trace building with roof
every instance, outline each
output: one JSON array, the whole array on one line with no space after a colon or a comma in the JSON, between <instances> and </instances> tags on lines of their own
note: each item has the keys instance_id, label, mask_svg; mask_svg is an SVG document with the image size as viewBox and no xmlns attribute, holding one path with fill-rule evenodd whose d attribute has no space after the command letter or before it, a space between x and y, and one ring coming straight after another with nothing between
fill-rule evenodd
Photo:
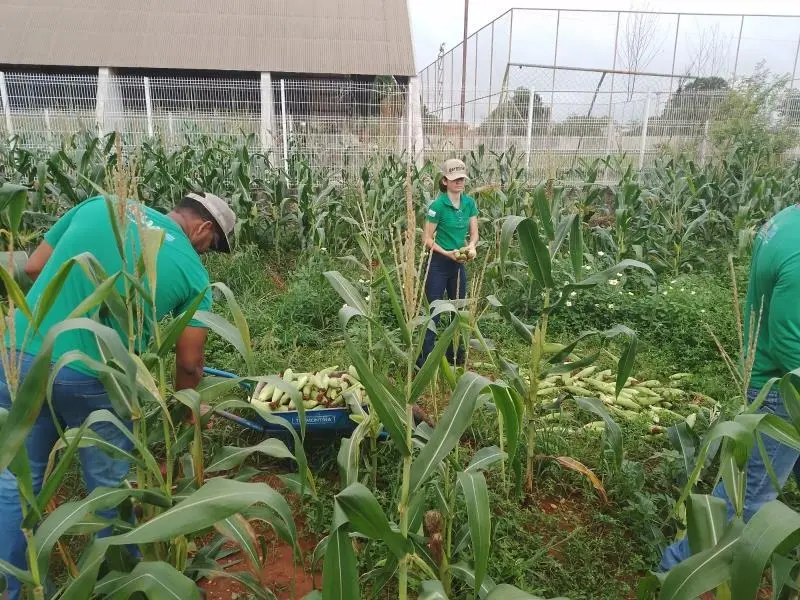
<instances>
[{"instance_id":1,"label":"building with roof","mask_svg":"<svg viewBox=\"0 0 800 600\"><path fill-rule=\"evenodd\" d=\"M272 146L284 116L290 117L289 130L308 126L312 116L331 119L344 116L387 118L406 112L407 93L416 73L407 0L231 0L223 3L201 0L0 0L0 83L7 134L23 132L29 119L48 121L39 127L51 133L93 120L100 132L125 129L130 137L174 130L192 114L208 129L213 129L215 119L244 133L257 133L263 145Z\"/></svg>"}]
</instances>

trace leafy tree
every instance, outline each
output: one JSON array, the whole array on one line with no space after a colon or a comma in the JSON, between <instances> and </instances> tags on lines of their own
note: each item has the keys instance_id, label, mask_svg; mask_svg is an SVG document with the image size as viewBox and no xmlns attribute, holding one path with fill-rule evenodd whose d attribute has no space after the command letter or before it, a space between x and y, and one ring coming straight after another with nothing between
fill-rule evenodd
<instances>
[{"instance_id":1,"label":"leafy tree","mask_svg":"<svg viewBox=\"0 0 800 600\"><path fill-rule=\"evenodd\" d=\"M511 136L521 136L527 134L528 113L530 102L530 90L520 86L514 92L491 111L481 126L482 132L487 135L498 136L506 133ZM550 121L551 111L550 107L543 104L541 96L535 92L533 99L533 134L540 134L544 132L546 124Z\"/></svg>"}]
</instances>

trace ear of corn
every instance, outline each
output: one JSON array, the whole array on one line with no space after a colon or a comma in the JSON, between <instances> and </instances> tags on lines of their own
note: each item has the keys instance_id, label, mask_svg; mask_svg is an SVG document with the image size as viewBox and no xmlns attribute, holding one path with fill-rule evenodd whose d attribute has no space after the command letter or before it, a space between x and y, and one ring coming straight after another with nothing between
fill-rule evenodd
<instances>
[{"instance_id":1,"label":"ear of corn","mask_svg":"<svg viewBox=\"0 0 800 600\"><path fill-rule=\"evenodd\" d=\"M311 373L296 373L288 367L282 375L282 379L288 383L302 394L303 405L307 411L331 408L346 407L345 394L362 404L366 399L355 368L351 365L347 371L337 371L338 366L333 366ZM285 393L279 388L269 383L263 387L251 398L251 402L265 409L277 412L284 412L296 410L296 406L290 395Z\"/></svg>"}]
</instances>

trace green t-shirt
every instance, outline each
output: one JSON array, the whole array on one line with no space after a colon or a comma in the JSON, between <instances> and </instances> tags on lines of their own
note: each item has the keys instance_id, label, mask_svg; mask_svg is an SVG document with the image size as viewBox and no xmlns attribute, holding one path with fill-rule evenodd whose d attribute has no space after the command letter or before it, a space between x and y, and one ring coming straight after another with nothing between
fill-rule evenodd
<instances>
[{"instance_id":1,"label":"green t-shirt","mask_svg":"<svg viewBox=\"0 0 800 600\"><path fill-rule=\"evenodd\" d=\"M436 243L447 251L457 250L462 247L469 232L469 223L471 218L478 215L477 205L472 197L462 193L460 209L455 208L446 193L440 193L431 203L427 210L427 221L437 224L435 238Z\"/></svg>"},{"instance_id":2,"label":"green t-shirt","mask_svg":"<svg viewBox=\"0 0 800 600\"><path fill-rule=\"evenodd\" d=\"M141 256L140 244L135 219L135 208L143 210L143 226L164 229L164 238L156 260L156 275L155 319L159 320L170 314L177 315L184 311L204 289L206 294L198 310L210 311L212 300L208 274L186 235L178 224L170 218L156 211L133 202L129 202L126 214L128 226L126 272L134 274L136 270L133 258ZM122 271L123 265L112 228L106 200L102 197L93 197L74 207L56 222L44 237L53 248L53 253L27 295L28 304L34 312L43 292L62 264L81 253L91 253L108 275ZM51 327L66 319L79 304L93 292L95 286L78 265L73 265L60 292L38 331L29 330L29 322L20 311L16 311L16 348L31 354L37 354L44 337ZM67 351L78 350L99 361L99 352L94 334L86 330L77 329L61 333L56 340L52 359L54 363ZM152 309L145 309L145 321L141 339L143 347L149 343L152 335ZM89 374L95 374L86 364L73 362L70 367ZM101 322L116 329L123 338L121 330L110 317ZM124 281L121 275L117 282L117 289L124 295ZM93 316L99 309L95 309L81 316ZM192 320L191 326L202 327L202 323Z\"/></svg>"},{"instance_id":3,"label":"green t-shirt","mask_svg":"<svg viewBox=\"0 0 800 600\"><path fill-rule=\"evenodd\" d=\"M750 386L759 389L772 377L780 377L800 366L800 206L794 205L783 210L767 222L758 233L754 243L744 317L745 323L745 340L750 336L750 315L754 313L754 324L758 324L758 338Z\"/></svg>"}]
</instances>

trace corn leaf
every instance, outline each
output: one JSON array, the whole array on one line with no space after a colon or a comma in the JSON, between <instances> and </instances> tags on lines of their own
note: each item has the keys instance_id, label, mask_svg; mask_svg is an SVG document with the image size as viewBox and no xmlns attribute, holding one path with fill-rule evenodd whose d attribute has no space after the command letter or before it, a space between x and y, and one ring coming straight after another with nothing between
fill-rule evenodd
<instances>
[{"instance_id":1,"label":"corn leaf","mask_svg":"<svg viewBox=\"0 0 800 600\"><path fill-rule=\"evenodd\" d=\"M329 535L323 568L323 600L350 600L361 597L356 556L345 524L338 527Z\"/></svg>"},{"instance_id":2,"label":"corn leaf","mask_svg":"<svg viewBox=\"0 0 800 600\"><path fill-rule=\"evenodd\" d=\"M615 388L616 396L618 396L624 387L633 370L637 347L637 339L635 334L632 330L628 336L628 342L618 362Z\"/></svg>"},{"instance_id":3,"label":"corn leaf","mask_svg":"<svg viewBox=\"0 0 800 600\"><path fill-rule=\"evenodd\" d=\"M448 600L448 597L444 589L441 581L437 580L427 580L420 583L419 592L417 596L418 600Z\"/></svg>"},{"instance_id":4,"label":"corn leaf","mask_svg":"<svg viewBox=\"0 0 800 600\"><path fill-rule=\"evenodd\" d=\"M506 453L502 451L496 446L490 446L479 449L475 454L464 471L466 473L476 472L487 469L498 462L505 460L507 457Z\"/></svg>"},{"instance_id":5,"label":"corn leaf","mask_svg":"<svg viewBox=\"0 0 800 600\"><path fill-rule=\"evenodd\" d=\"M399 560L412 550L408 540L391 528L388 520L379 504L370 490L360 483L354 483L335 496L335 501L349 521L351 529L371 539L383 541Z\"/></svg>"},{"instance_id":6,"label":"corn leaf","mask_svg":"<svg viewBox=\"0 0 800 600\"><path fill-rule=\"evenodd\" d=\"M523 402L516 389L505 385L501 385L494 383L489 386L494 400L495 405L502 415L503 421L503 430L506 442L506 449L509 457L513 458L516 454L522 429L522 421L524 410Z\"/></svg>"},{"instance_id":7,"label":"corn leaf","mask_svg":"<svg viewBox=\"0 0 800 600\"><path fill-rule=\"evenodd\" d=\"M205 468L206 473L211 473L233 469L238 466L254 453L258 453L278 459L294 458L293 454L288 449L284 442L276 438L269 438L254 446L248 447L224 446L219 449Z\"/></svg>"},{"instance_id":8,"label":"corn leaf","mask_svg":"<svg viewBox=\"0 0 800 600\"><path fill-rule=\"evenodd\" d=\"M542 597L533 595L523 591L509 584L501 584L493 588L487 597L487 600L544 600ZM552 600L568 600L565 598L556 598Z\"/></svg>"},{"instance_id":9,"label":"corn leaf","mask_svg":"<svg viewBox=\"0 0 800 600\"><path fill-rule=\"evenodd\" d=\"M328 271L323 273L327 280L334 288L346 304L356 309L363 315L368 315L369 311L364 298L346 278L339 271Z\"/></svg>"},{"instance_id":10,"label":"corn leaf","mask_svg":"<svg viewBox=\"0 0 800 600\"><path fill-rule=\"evenodd\" d=\"M449 566L450 570L453 576L463 581L471 588L475 589L475 576L474 571L470 566L463 562L453 564ZM485 576L483 582L478 591L478 598L485 599L491 590L496 587L495 583L489 576Z\"/></svg>"},{"instance_id":11,"label":"corn leaf","mask_svg":"<svg viewBox=\"0 0 800 600\"><path fill-rule=\"evenodd\" d=\"M238 546L246 557L253 571L257 573L260 572L260 560L256 533L248 521L242 514L236 514L225 518L214 524L214 528L223 536Z\"/></svg>"},{"instance_id":12,"label":"corn leaf","mask_svg":"<svg viewBox=\"0 0 800 600\"><path fill-rule=\"evenodd\" d=\"M242 354L247 368L247 375L254 375L255 360L252 348L251 337L248 324L243 312L239 304L231 290L223 283L217 282L212 284L212 288L219 290L223 293L232 316L244 350Z\"/></svg>"},{"instance_id":13,"label":"corn leaf","mask_svg":"<svg viewBox=\"0 0 800 600\"><path fill-rule=\"evenodd\" d=\"M551 212L550 204L546 194L546 187L544 183L540 183L534 190L533 194L533 198L535 209L547 238L552 242L555 236L554 227Z\"/></svg>"},{"instance_id":14,"label":"corn leaf","mask_svg":"<svg viewBox=\"0 0 800 600\"><path fill-rule=\"evenodd\" d=\"M569 242L570 260L574 277L577 282L582 278L583 257L584 246L583 239L583 224L580 215L572 215L572 220L570 224L570 237Z\"/></svg>"},{"instance_id":15,"label":"corn leaf","mask_svg":"<svg viewBox=\"0 0 800 600\"><path fill-rule=\"evenodd\" d=\"M445 355L452 342L455 332L459 325L458 320L454 319L446 329L442 333L437 336L437 340L433 349L426 359L423 365L417 373L412 385L409 402L414 403L422 394L429 383L433 378L438 370L442 359Z\"/></svg>"},{"instance_id":16,"label":"corn leaf","mask_svg":"<svg viewBox=\"0 0 800 600\"><path fill-rule=\"evenodd\" d=\"M471 372L467 372L459 378L456 388L430 439L412 465L411 471L410 490L411 495L417 492L420 488L438 468L441 462L452 451L471 422L477 403L479 395L491 383L486 378Z\"/></svg>"},{"instance_id":17,"label":"corn leaf","mask_svg":"<svg viewBox=\"0 0 800 600\"><path fill-rule=\"evenodd\" d=\"M206 295L206 290L201 290L195 297L184 312L178 317L170 322L162 333L161 339L161 343L156 352L161 358L165 356L174 349L178 339L183 331L194 317L196 312Z\"/></svg>"},{"instance_id":18,"label":"corn leaf","mask_svg":"<svg viewBox=\"0 0 800 600\"><path fill-rule=\"evenodd\" d=\"M579 407L592 413L600 417L605 422L605 431L606 441L612 452L614 457L614 464L616 468L621 468L623 459L623 443L622 430L607 411L604 404L599 400L595 398L573 397L573 399Z\"/></svg>"},{"instance_id":19,"label":"corn leaf","mask_svg":"<svg viewBox=\"0 0 800 600\"><path fill-rule=\"evenodd\" d=\"M528 344L532 343L533 339L533 328L525 323L515 315L493 295L491 295L486 298L490 305L496 309L504 319L510 323L517 334Z\"/></svg>"},{"instance_id":20,"label":"corn leaf","mask_svg":"<svg viewBox=\"0 0 800 600\"><path fill-rule=\"evenodd\" d=\"M687 502L687 530L689 543L692 554L697 554L715 547L720 541L725 530L727 518L727 505L724 500L710 495L691 494Z\"/></svg>"},{"instance_id":21,"label":"corn leaf","mask_svg":"<svg viewBox=\"0 0 800 600\"><path fill-rule=\"evenodd\" d=\"M0 210L7 213L10 227L12 235L16 236L19 231L23 213L28 203L28 190L23 186L6 182L0 186Z\"/></svg>"},{"instance_id":22,"label":"corn leaf","mask_svg":"<svg viewBox=\"0 0 800 600\"><path fill-rule=\"evenodd\" d=\"M152 600L200 600L199 589L193 581L178 571L171 565L165 562L155 561L147 562L139 562L131 572L127 574L112 572L100 581L95 589L96 593L110 600L126 600L133 595L142 594Z\"/></svg>"},{"instance_id":23,"label":"corn leaf","mask_svg":"<svg viewBox=\"0 0 800 600\"><path fill-rule=\"evenodd\" d=\"M484 475L480 472L459 472L457 477L458 483L464 495L471 538L475 568L475 587L480 588L487 573L491 538L491 514L488 491Z\"/></svg>"}]
</instances>

